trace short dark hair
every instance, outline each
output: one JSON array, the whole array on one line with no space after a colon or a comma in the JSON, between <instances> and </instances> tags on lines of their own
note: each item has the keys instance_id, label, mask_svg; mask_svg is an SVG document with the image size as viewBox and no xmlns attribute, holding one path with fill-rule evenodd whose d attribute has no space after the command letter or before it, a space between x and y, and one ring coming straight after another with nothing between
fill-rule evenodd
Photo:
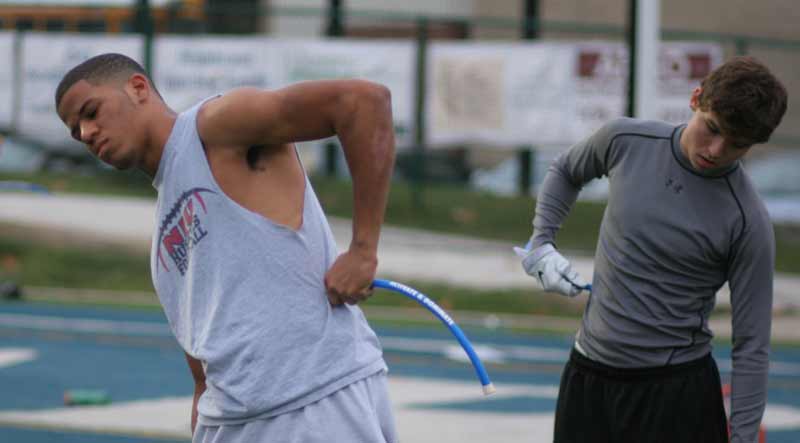
<instances>
[{"instance_id":1,"label":"short dark hair","mask_svg":"<svg viewBox=\"0 0 800 443\"><path fill-rule=\"evenodd\" d=\"M699 98L699 106L704 111L712 111L717 115L722 132L725 136L745 141L749 144L762 143L768 141L773 131L779 124L787 108L787 91L781 82L771 73L767 67L751 56L739 56L731 59L716 69L701 82L702 92Z\"/></svg>"},{"instance_id":2,"label":"short dark hair","mask_svg":"<svg viewBox=\"0 0 800 443\"><path fill-rule=\"evenodd\" d=\"M56 108L58 108L65 93L77 82L84 80L94 85L100 84L124 75L128 76L135 73L140 73L146 77L155 91L155 88L146 71L140 64L131 58L125 55L116 53L107 53L92 57L76 66L64 75L55 92L55 100Z\"/></svg>"}]
</instances>

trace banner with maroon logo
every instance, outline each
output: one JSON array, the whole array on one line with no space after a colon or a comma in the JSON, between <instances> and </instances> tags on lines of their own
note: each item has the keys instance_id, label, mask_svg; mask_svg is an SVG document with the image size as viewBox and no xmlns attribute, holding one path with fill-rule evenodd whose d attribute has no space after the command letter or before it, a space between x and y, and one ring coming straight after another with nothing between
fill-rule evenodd
<instances>
[{"instance_id":1,"label":"banner with maroon logo","mask_svg":"<svg viewBox=\"0 0 800 443\"><path fill-rule=\"evenodd\" d=\"M609 119L624 115L627 101L628 52L625 44L612 42L559 43L549 42L503 44L475 42L460 43L435 43L431 45L427 90L429 143L433 146L445 146L455 144L487 144L512 148L521 145L535 145L540 148L562 149L588 135ZM722 51L718 45L706 43L664 42L661 46L658 89L659 93L657 118L676 123L687 121L691 114L688 104L691 92L711 70L722 62Z\"/></svg>"}]
</instances>

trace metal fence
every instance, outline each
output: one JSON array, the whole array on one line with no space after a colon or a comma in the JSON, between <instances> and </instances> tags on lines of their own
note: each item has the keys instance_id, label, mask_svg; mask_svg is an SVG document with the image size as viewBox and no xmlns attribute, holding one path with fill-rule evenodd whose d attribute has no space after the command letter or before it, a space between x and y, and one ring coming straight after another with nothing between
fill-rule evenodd
<instances>
[{"instance_id":1,"label":"metal fence","mask_svg":"<svg viewBox=\"0 0 800 443\"><path fill-rule=\"evenodd\" d=\"M418 43L417 116L414 141L418 150L414 150L412 164L424 163L427 157L440 156L443 162L463 164L463 153L424 153L425 137L424 118L424 77L425 49L428 41L442 39L516 40L528 37L550 40L585 40L598 39L616 41L625 40L628 31L622 26L569 22L544 21L520 18L495 18L449 15L429 15L335 8L267 7L260 2L246 1L185 1L160 8L150 8L147 1L139 0L135 9L105 8L76 8L77 12L61 11L63 21L70 26L58 26L59 16L43 6L40 12L47 12L46 20L36 18L35 11L26 15L24 21L0 7L0 24L7 28L56 30L73 30L89 32L138 32L146 35L145 64L150 65L152 58L152 35L160 33L203 34L263 34L280 36L287 33L336 37L391 38L415 39ZM800 89L800 41L673 29L663 29L663 40L704 41L719 43L724 49L725 56L748 54L756 56L770 66L785 83L790 95L790 106L784 121L773 136L770 146L781 148L800 148L800 106L791 106ZM527 190L530 183L530 150L524 147L520 152L521 186ZM329 150L327 163L330 171L334 170L335 155ZM427 167L421 165L420 177L425 177ZM81 26L80 19L91 22L92 26ZM463 177L463 170L455 176Z\"/></svg>"}]
</instances>

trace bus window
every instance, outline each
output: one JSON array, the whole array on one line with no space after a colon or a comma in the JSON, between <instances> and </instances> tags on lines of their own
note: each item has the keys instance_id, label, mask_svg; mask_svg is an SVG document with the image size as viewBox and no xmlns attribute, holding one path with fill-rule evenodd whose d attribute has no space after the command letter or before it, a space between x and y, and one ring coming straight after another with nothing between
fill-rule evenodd
<instances>
[{"instance_id":1,"label":"bus window","mask_svg":"<svg viewBox=\"0 0 800 443\"><path fill-rule=\"evenodd\" d=\"M47 19L45 26L46 31L64 31L66 27L64 20L58 19Z\"/></svg>"},{"instance_id":2,"label":"bus window","mask_svg":"<svg viewBox=\"0 0 800 443\"><path fill-rule=\"evenodd\" d=\"M18 18L15 23L15 29L19 31L23 31L32 30L34 26L32 25L34 24L32 19L30 18L24 17L26 18Z\"/></svg>"},{"instance_id":3,"label":"bus window","mask_svg":"<svg viewBox=\"0 0 800 443\"><path fill-rule=\"evenodd\" d=\"M104 20L91 19L86 19L78 21L77 26L79 32L106 32L106 27Z\"/></svg>"}]
</instances>

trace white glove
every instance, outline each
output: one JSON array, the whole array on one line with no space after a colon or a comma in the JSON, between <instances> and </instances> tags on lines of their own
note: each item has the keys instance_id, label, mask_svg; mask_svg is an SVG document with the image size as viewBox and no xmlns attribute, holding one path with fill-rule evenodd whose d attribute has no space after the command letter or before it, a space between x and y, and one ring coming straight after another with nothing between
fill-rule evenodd
<instances>
[{"instance_id":1,"label":"white glove","mask_svg":"<svg viewBox=\"0 0 800 443\"><path fill-rule=\"evenodd\" d=\"M522 258L522 265L526 273L536 278L545 292L556 292L566 296L573 297L581 293L584 289L589 290L590 286L585 283L576 271L572 270L570 262L557 251L552 244L549 243L530 251L530 244L523 248L514 247L514 251Z\"/></svg>"}]
</instances>

